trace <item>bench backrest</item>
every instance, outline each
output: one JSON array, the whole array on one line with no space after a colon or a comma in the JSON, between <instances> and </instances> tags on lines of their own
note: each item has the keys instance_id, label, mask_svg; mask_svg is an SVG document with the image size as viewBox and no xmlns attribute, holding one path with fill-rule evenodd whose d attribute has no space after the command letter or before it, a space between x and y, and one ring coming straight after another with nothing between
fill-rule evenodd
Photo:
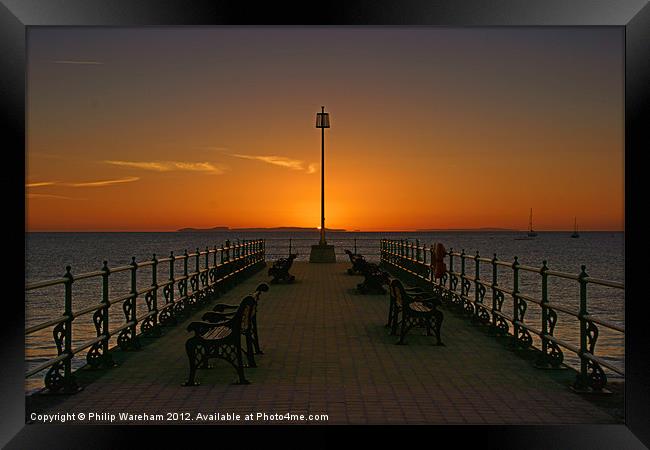
<instances>
[{"instance_id":1,"label":"bench backrest","mask_svg":"<svg viewBox=\"0 0 650 450\"><path fill-rule=\"evenodd\" d=\"M288 271L291 267L294 260L297 256L297 254L290 254L288 258L284 260L282 265L284 269Z\"/></svg>"},{"instance_id":2,"label":"bench backrest","mask_svg":"<svg viewBox=\"0 0 650 450\"><path fill-rule=\"evenodd\" d=\"M404 299L406 295L403 285L400 280L395 278L396 279L391 280L389 287L390 296L394 300L397 305L402 306L404 302Z\"/></svg>"},{"instance_id":3,"label":"bench backrest","mask_svg":"<svg viewBox=\"0 0 650 450\"><path fill-rule=\"evenodd\" d=\"M255 291L251 295L255 300L254 306L252 312L251 319L256 316L259 298L262 292L266 292L269 290L269 286L265 283L260 283L257 287Z\"/></svg>"},{"instance_id":4,"label":"bench backrest","mask_svg":"<svg viewBox=\"0 0 650 450\"><path fill-rule=\"evenodd\" d=\"M251 295L248 295L242 300L236 313L233 317L232 323L233 331L234 333L238 333L245 332L249 330L251 325L251 319L252 319L256 304L255 298Z\"/></svg>"}]
</instances>

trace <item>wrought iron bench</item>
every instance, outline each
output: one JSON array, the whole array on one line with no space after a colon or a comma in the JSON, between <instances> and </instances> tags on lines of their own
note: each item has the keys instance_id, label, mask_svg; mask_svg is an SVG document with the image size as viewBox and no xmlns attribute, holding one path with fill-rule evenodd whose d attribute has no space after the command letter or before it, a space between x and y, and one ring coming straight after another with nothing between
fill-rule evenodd
<instances>
[{"instance_id":1,"label":"wrought iron bench","mask_svg":"<svg viewBox=\"0 0 650 450\"><path fill-rule=\"evenodd\" d=\"M274 262L272 267L268 271L268 275L274 277L271 281L272 284L283 282L291 283L295 280L295 276L289 274L289 270L291 267L295 258L297 257L297 254L290 254L288 258L281 258Z\"/></svg>"},{"instance_id":2,"label":"wrought iron bench","mask_svg":"<svg viewBox=\"0 0 650 450\"><path fill-rule=\"evenodd\" d=\"M362 269L366 261L363 255L351 252L351 251L346 249L345 252L348 256L353 267L347 269L347 273L351 275L358 274L363 274Z\"/></svg>"},{"instance_id":3,"label":"wrought iron bench","mask_svg":"<svg viewBox=\"0 0 650 450\"><path fill-rule=\"evenodd\" d=\"M199 384L196 378L196 368L209 368L208 362L210 358L217 358L225 360L236 369L238 376L238 384L249 384L244 375L244 368L242 356L241 335L248 333L252 326L252 318L256 303L254 295L249 295L244 298L231 318L216 323L204 321L191 323L187 329L196 333L187 340L185 345L190 367L189 377L183 386L195 386ZM252 358L252 351L247 356Z\"/></svg>"},{"instance_id":4,"label":"wrought iron bench","mask_svg":"<svg viewBox=\"0 0 650 450\"><path fill-rule=\"evenodd\" d=\"M249 367L257 367L253 356L253 349L255 354L263 354L260 348L259 341L259 337L257 325L257 307L259 302L259 298L262 292L267 292L269 288L268 284L262 283L257 287L252 295L255 300L255 305L252 312L251 319L251 327L246 330L242 330L242 334L245 336L247 348L246 352L248 359ZM239 307L236 305L218 304L213 307L213 310L205 313L202 317L203 321L215 323L225 321L233 317Z\"/></svg>"},{"instance_id":5,"label":"wrought iron bench","mask_svg":"<svg viewBox=\"0 0 650 450\"><path fill-rule=\"evenodd\" d=\"M364 260L359 269L364 276L364 282L357 284L357 291L362 294L385 294L386 292L383 286L389 283L390 279L388 273L381 270L377 264L371 263Z\"/></svg>"},{"instance_id":6,"label":"wrought iron bench","mask_svg":"<svg viewBox=\"0 0 650 450\"><path fill-rule=\"evenodd\" d=\"M399 326L399 332L400 338L397 343L401 345L405 343L405 337L409 330L414 327L425 327L428 336L435 335L437 341L437 345L443 345L440 335L442 323L444 318L443 314L438 308L441 303L440 298L431 293L418 288L406 289L399 279L395 278L390 281L390 300L388 324L387 325L391 330L391 335L397 335Z\"/></svg>"}]
</instances>

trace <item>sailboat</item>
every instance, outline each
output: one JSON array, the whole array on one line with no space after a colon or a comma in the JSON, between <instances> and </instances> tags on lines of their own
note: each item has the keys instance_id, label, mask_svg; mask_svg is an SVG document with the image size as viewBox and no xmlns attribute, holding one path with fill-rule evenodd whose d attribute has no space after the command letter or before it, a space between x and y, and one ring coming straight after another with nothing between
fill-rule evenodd
<instances>
[{"instance_id":1,"label":"sailboat","mask_svg":"<svg viewBox=\"0 0 650 450\"><path fill-rule=\"evenodd\" d=\"M572 235L571 234L571 238L579 238L580 236L577 229L577 221L575 217L574 218L574 231Z\"/></svg>"},{"instance_id":2,"label":"sailboat","mask_svg":"<svg viewBox=\"0 0 650 450\"><path fill-rule=\"evenodd\" d=\"M529 230L527 234L528 237L536 237L537 235L537 233L533 230L532 225L532 207L530 210L529 226Z\"/></svg>"}]
</instances>

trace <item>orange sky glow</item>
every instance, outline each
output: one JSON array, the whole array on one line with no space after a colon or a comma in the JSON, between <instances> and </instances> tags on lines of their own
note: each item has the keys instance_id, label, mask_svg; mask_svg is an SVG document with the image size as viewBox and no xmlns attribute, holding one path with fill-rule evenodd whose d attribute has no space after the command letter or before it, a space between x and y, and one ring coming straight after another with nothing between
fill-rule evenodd
<instances>
[{"instance_id":1,"label":"orange sky glow","mask_svg":"<svg viewBox=\"0 0 650 450\"><path fill-rule=\"evenodd\" d=\"M38 28L28 31L27 227L29 231L169 231L184 227L317 227L320 219L320 130L315 128L315 115L323 104L331 114L332 129L326 130L326 227L365 231L492 227L526 229L531 207L536 230L568 230L576 219L581 230L624 230L623 33L612 28L458 29L416 28L262 28L95 29Z\"/></svg>"}]
</instances>

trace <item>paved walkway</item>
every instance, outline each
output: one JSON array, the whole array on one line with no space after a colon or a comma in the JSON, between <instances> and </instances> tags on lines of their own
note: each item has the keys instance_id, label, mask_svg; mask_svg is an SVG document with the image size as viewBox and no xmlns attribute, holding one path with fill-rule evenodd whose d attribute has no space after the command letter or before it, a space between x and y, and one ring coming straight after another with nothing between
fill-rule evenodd
<instances>
[{"instance_id":1,"label":"paved walkway","mask_svg":"<svg viewBox=\"0 0 650 450\"><path fill-rule=\"evenodd\" d=\"M242 419L249 413L287 414L328 414L328 423L379 424L533 424L612 423L616 420L551 377L548 372L533 368L529 362L508 351L497 340L446 310L442 334L445 347L433 346L434 338L421 335L417 329L410 334L406 346L397 346L385 327L389 296L357 295L353 289L362 277L346 275L347 263L323 264L295 263L292 271L297 279L293 285L271 285L271 290L261 297L258 317L261 346L265 353L257 358L258 368L245 370L252 384L243 386L231 384L236 378L234 369L225 362L213 359L214 368L197 372L201 385L197 387L181 387L189 369L183 345L189 334L184 323L168 329L165 334L140 351L128 353L119 367L103 371L77 395L52 397L32 409L36 412L130 413L163 414L188 412L189 419L196 419L196 413L239 413ZM235 303L262 281L268 280L265 270L231 290L220 302ZM197 312L191 320L198 320L202 312ZM261 420L238 423L265 423ZM216 423L210 420L193 423Z\"/></svg>"}]
</instances>

